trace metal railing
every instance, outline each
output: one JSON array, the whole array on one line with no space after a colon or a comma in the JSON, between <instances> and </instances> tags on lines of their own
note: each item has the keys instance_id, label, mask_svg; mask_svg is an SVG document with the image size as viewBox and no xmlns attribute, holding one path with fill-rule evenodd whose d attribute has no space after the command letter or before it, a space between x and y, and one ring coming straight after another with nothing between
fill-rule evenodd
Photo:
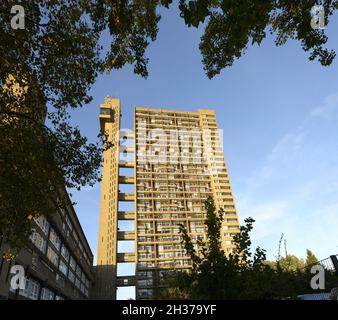
<instances>
[{"instance_id":1,"label":"metal railing","mask_svg":"<svg viewBox=\"0 0 338 320\"><path fill-rule=\"evenodd\" d=\"M325 292L312 293L300 295L298 295L298 298L302 300L326 300L335 299L337 298L332 298L332 291L330 291L337 287L336 286L332 286L332 283L330 287L326 288ZM331 255L331 256L325 259L321 260L317 262L313 265L320 265L327 271L332 274L335 274L335 276L338 276L338 255Z\"/></svg>"},{"instance_id":2,"label":"metal railing","mask_svg":"<svg viewBox=\"0 0 338 320\"><path fill-rule=\"evenodd\" d=\"M336 272L337 276L338 274L338 255L331 255L330 257L322 260L317 263L323 266L325 270L330 271Z\"/></svg>"}]
</instances>

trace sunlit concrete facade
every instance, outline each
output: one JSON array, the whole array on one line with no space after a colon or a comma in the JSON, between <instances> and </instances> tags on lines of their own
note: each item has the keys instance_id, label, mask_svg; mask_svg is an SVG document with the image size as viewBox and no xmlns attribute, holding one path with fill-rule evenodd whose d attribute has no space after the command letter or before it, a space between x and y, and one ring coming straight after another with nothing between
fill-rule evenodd
<instances>
[{"instance_id":1,"label":"sunlit concrete facade","mask_svg":"<svg viewBox=\"0 0 338 320\"><path fill-rule=\"evenodd\" d=\"M100 298L116 299L116 286L136 285L136 299L149 299L160 286L159 281L166 270L191 268L191 262L185 254L181 241L178 224L184 224L194 242L199 238L206 238L204 201L211 195L217 208L223 208L225 213L222 229L222 246L227 254L233 249L232 236L240 230L222 147L222 135L218 128L213 110L199 108L198 112L141 108L137 107L134 111L134 131L130 132L119 132L120 122L120 100L106 98L100 112L101 130L106 132L113 139L114 147L104 152L102 184L97 270L101 283L97 290L102 292ZM136 265L135 276L117 277L116 272L117 263L134 261ZM133 240L135 244L135 252L121 253L117 251L118 240ZM135 226L134 231L120 231L117 226L119 220L133 220ZM119 211L119 201L132 201L135 209L131 212ZM134 194L119 193L119 184L134 184ZM119 176L119 167L133 168L133 174L129 176ZM134 140L133 147L123 145L125 140L130 138ZM125 153L134 153L133 160L123 160Z\"/></svg>"}]
</instances>

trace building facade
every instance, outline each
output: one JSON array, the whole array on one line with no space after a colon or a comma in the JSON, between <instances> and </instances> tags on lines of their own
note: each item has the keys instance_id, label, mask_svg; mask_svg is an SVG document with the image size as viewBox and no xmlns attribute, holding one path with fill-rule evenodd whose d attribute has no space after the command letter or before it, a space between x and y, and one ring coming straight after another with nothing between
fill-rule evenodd
<instances>
[{"instance_id":1,"label":"building facade","mask_svg":"<svg viewBox=\"0 0 338 320\"><path fill-rule=\"evenodd\" d=\"M11 300L15 299L42 300L51 300L86 299L90 298L90 294L93 281L93 255L70 200L66 194L68 205L64 208L47 217L42 215L32 220L33 227L33 231L30 238L31 242L28 246L20 251L16 258L11 260L7 259L7 255L8 247L0 237L0 299ZM25 281L24 288L16 288L11 285L12 277L17 274L16 266L22 266L24 271Z\"/></svg>"},{"instance_id":2,"label":"building facade","mask_svg":"<svg viewBox=\"0 0 338 320\"><path fill-rule=\"evenodd\" d=\"M224 220L222 228L222 246L227 254L233 249L232 236L239 231L239 224L222 148L222 135L217 125L214 110L200 109L196 112L171 110L141 108L137 107L134 111L134 131L120 131L120 100L106 98L100 109L100 118L101 130L111 137L114 147L104 152L101 198L97 269L100 285L96 290L102 294L98 298L116 299L116 288L120 286L136 286L136 299L150 299L160 284L160 280L166 270L191 268L191 261L186 255L181 242L178 224L184 224L194 243L198 238L206 238L204 201L211 195L217 208L224 208ZM117 264L135 261L135 275L125 276L117 276ZM134 241L134 252L118 252L118 242L124 240ZM134 231L125 231L118 229L119 222L125 220L134 221ZM118 187L124 184L134 184L134 193L120 193ZM120 203L127 201L133 202L133 210L127 211L120 210ZM120 174L120 168L130 168L133 172L128 176ZM132 146L125 143L129 138L134 140ZM132 153L134 158L127 157Z\"/></svg>"}]
</instances>

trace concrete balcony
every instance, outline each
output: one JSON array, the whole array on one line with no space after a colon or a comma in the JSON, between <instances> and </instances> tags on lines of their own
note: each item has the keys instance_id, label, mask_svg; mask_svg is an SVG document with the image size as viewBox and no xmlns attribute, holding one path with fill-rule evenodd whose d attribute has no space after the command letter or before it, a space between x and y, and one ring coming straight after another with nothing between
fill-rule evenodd
<instances>
[{"instance_id":1,"label":"concrete balcony","mask_svg":"<svg viewBox=\"0 0 338 320\"><path fill-rule=\"evenodd\" d=\"M118 198L119 201L134 201L134 194L132 193L119 193Z\"/></svg>"},{"instance_id":2,"label":"concrete balcony","mask_svg":"<svg viewBox=\"0 0 338 320\"><path fill-rule=\"evenodd\" d=\"M116 284L118 287L129 286L135 286L136 282L136 280L135 276L118 276L116 279Z\"/></svg>"},{"instance_id":3,"label":"concrete balcony","mask_svg":"<svg viewBox=\"0 0 338 320\"><path fill-rule=\"evenodd\" d=\"M134 184L134 176L119 176L119 183L122 184Z\"/></svg>"},{"instance_id":4,"label":"concrete balcony","mask_svg":"<svg viewBox=\"0 0 338 320\"><path fill-rule=\"evenodd\" d=\"M134 161L120 161L119 167L120 166L122 168L134 168Z\"/></svg>"},{"instance_id":5,"label":"concrete balcony","mask_svg":"<svg viewBox=\"0 0 338 320\"><path fill-rule=\"evenodd\" d=\"M135 232L133 231L118 231L118 240L135 240Z\"/></svg>"},{"instance_id":6,"label":"concrete balcony","mask_svg":"<svg viewBox=\"0 0 338 320\"><path fill-rule=\"evenodd\" d=\"M134 139L134 133L131 131L120 131L120 139L124 140L133 139Z\"/></svg>"},{"instance_id":7,"label":"concrete balcony","mask_svg":"<svg viewBox=\"0 0 338 320\"><path fill-rule=\"evenodd\" d=\"M119 212L118 213L118 220L134 220L135 218L135 213L131 211L132 212L127 212L121 211Z\"/></svg>"},{"instance_id":8,"label":"concrete balcony","mask_svg":"<svg viewBox=\"0 0 338 320\"><path fill-rule=\"evenodd\" d=\"M100 121L100 127L102 132L104 132L105 124L107 122L112 122L114 118L114 113L115 111L110 107L101 107L100 109L100 113L99 117Z\"/></svg>"},{"instance_id":9,"label":"concrete balcony","mask_svg":"<svg viewBox=\"0 0 338 320\"><path fill-rule=\"evenodd\" d=\"M117 262L120 263L124 263L135 262L135 253L133 252L128 252L124 253L117 253Z\"/></svg>"},{"instance_id":10,"label":"concrete balcony","mask_svg":"<svg viewBox=\"0 0 338 320\"><path fill-rule=\"evenodd\" d=\"M134 153L135 150L134 147L130 146L120 146L119 148L119 152L122 153Z\"/></svg>"}]
</instances>

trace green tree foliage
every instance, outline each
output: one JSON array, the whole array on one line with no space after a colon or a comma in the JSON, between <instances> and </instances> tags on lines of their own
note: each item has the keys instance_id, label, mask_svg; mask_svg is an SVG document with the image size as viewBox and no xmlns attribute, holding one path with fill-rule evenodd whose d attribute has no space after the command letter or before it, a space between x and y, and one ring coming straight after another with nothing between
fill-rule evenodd
<instances>
[{"instance_id":1,"label":"green tree foliage","mask_svg":"<svg viewBox=\"0 0 338 320\"><path fill-rule=\"evenodd\" d=\"M285 259L276 263L267 262L265 250L258 247L252 252L251 245L250 232L252 231L254 222L253 218L247 218L240 228L240 232L234 236L233 241L235 248L227 256L222 249L220 233L224 211L216 212L213 201L210 197L206 203L207 218L206 216L207 240L200 240L194 244L184 226L180 225L180 231L185 249L192 262L192 268L191 272L179 271L169 272L162 282L162 289L157 292L155 298L162 299L285 299L296 298L297 294L313 293L310 285L311 273L304 269L306 263L294 256L289 256Z\"/></svg>"},{"instance_id":2,"label":"green tree foliage","mask_svg":"<svg viewBox=\"0 0 338 320\"><path fill-rule=\"evenodd\" d=\"M307 249L306 252L307 255L306 260L306 265L309 266L315 265L319 260L317 258L314 254L310 249Z\"/></svg>"},{"instance_id":3,"label":"green tree foliage","mask_svg":"<svg viewBox=\"0 0 338 320\"><path fill-rule=\"evenodd\" d=\"M285 256L281 256L277 261L266 261L265 263L276 269L278 264L278 267L285 271L297 271L297 270L301 271L316 264L319 261L312 252L311 250L307 249L306 252L307 256L306 260L297 257L297 256L290 254L286 254Z\"/></svg>"},{"instance_id":4,"label":"green tree foliage","mask_svg":"<svg viewBox=\"0 0 338 320\"><path fill-rule=\"evenodd\" d=\"M306 265L304 259L301 259L294 255L288 254L288 255L281 257L275 264L283 270L286 271L294 271L301 270L305 269Z\"/></svg>"},{"instance_id":5,"label":"green tree foliage","mask_svg":"<svg viewBox=\"0 0 338 320\"><path fill-rule=\"evenodd\" d=\"M223 69L232 65L234 61L242 56L249 45L260 45L268 32L275 35L275 44L280 47L290 39L299 41L304 51L309 52L309 60L317 59L324 66L330 65L335 57L335 52L324 47L328 39L323 30L311 28L311 10L314 5L324 5L326 25L337 6L337 0L322 1L318 0L248 0L244 1L232 0L180 0L181 13L187 25L197 27L201 23L205 23L205 31L201 39L200 48L203 58L204 68L210 79Z\"/></svg>"},{"instance_id":6,"label":"green tree foliage","mask_svg":"<svg viewBox=\"0 0 338 320\"><path fill-rule=\"evenodd\" d=\"M17 3L13 1L3 1L0 5L1 24L0 93L0 233L12 247L23 247L30 233L30 219L26 218L43 214L48 215L54 213L64 202L57 189L62 186L79 188L86 184L93 185L98 177L102 145L88 143L86 138L82 136L78 128L70 125L66 106L75 107L91 100L87 95L88 86L94 81L99 63L97 41L98 37L81 17L81 9L75 1L69 2L69 6L62 6L59 1L30 1L23 4L25 9L25 29L13 30L10 23L10 7Z\"/></svg>"}]
</instances>

